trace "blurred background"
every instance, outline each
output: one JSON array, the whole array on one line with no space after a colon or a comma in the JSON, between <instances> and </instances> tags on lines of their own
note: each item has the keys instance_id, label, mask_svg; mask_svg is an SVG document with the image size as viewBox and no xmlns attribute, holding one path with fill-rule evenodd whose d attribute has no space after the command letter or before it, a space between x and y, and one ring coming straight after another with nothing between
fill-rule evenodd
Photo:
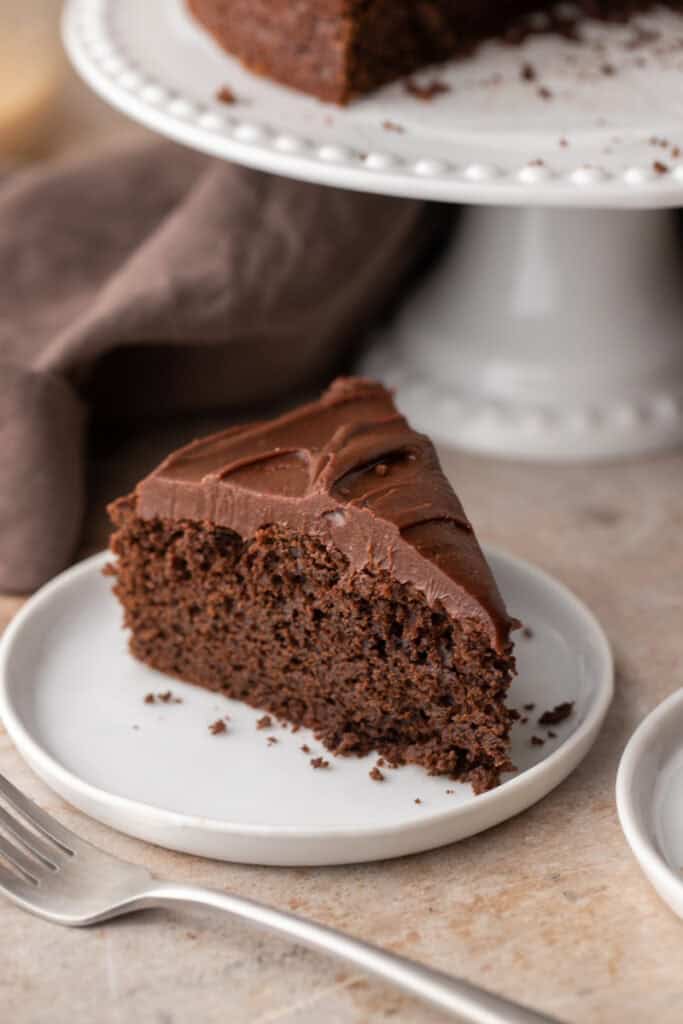
<instances>
[{"instance_id":1,"label":"blurred background","mask_svg":"<svg viewBox=\"0 0 683 1024\"><path fill-rule=\"evenodd\" d=\"M59 33L60 0L0 0L0 162L37 160L52 155L90 146L114 132L133 137L144 132L106 107L79 81L68 65L62 50Z\"/></svg>"},{"instance_id":2,"label":"blurred background","mask_svg":"<svg viewBox=\"0 0 683 1024\"><path fill-rule=\"evenodd\" d=\"M39 165L53 158L85 156L101 144L149 137L149 133L105 104L84 84L71 67L63 51L60 29L62 0L0 0L0 171ZM94 513L86 522L81 552L85 555L105 543L109 527L105 511L106 502L126 488L135 474L140 474L164 453L168 442L162 428L140 438L99 435L91 437L91 458L88 465L88 488ZM0 629L15 607L15 601L0 607ZM185 434L181 428L180 438L185 441Z\"/></svg>"}]
</instances>

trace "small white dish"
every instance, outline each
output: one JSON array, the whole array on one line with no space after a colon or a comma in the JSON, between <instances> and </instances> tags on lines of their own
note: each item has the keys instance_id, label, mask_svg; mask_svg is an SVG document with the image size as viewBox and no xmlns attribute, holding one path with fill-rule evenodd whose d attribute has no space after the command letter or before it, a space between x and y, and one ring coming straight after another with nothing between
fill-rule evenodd
<instances>
[{"instance_id":1,"label":"small white dish","mask_svg":"<svg viewBox=\"0 0 683 1024\"><path fill-rule=\"evenodd\" d=\"M643 871L660 896L679 917L683 917L683 688L668 698L646 717L633 734L621 758L616 783L617 810L624 834Z\"/></svg>"},{"instance_id":2,"label":"small white dish","mask_svg":"<svg viewBox=\"0 0 683 1024\"><path fill-rule=\"evenodd\" d=\"M470 836L512 817L545 796L575 768L594 742L613 696L613 665L608 642L595 618L564 586L531 565L498 552L486 552L510 610L532 629L532 637L517 634L519 673L510 698L514 707L536 704L528 723L515 726L512 757L520 769L497 789L475 798L468 786L429 776L417 766L385 771L385 782L373 782L368 775L377 758L332 758L306 730L256 729L261 712L161 675L136 662L128 652L119 607L101 570L109 556L100 554L63 573L31 598L9 627L0 646L0 715L19 752L46 783L79 809L116 829L165 847L213 858L268 865L325 865L384 859L426 850ZM575 703L573 715L554 729L555 739L535 723L541 712L567 700ZM145 694L172 691L183 703L144 703ZM211 736L208 725L229 714L229 732ZM312 770L309 758L320 754L332 762L328 770ZM534 733L546 740L542 746L530 742Z\"/></svg>"}]
</instances>

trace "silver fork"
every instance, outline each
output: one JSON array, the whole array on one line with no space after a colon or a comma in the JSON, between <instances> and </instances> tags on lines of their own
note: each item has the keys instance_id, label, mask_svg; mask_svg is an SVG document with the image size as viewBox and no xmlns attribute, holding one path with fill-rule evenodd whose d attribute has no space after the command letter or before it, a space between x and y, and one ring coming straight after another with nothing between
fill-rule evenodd
<instances>
[{"instance_id":1,"label":"silver fork","mask_svg":"<svg viewBox=\"0 0 683 1024\"><path fill-rule=\"evenodd\" d=\"M321 950L393 985L450 1015L473 1024L560 1024L550 1018L469 984L311 921L237 896L199 887L162 882L155 879L144 867L118 860L76 836L19 791L0 774L0 795L7 806L0 805L0 862L0 890L22 908L53 923L80 928L140 910L184 904L202 904L220 910L313 949Z\"/></svg>"}]
</instances>

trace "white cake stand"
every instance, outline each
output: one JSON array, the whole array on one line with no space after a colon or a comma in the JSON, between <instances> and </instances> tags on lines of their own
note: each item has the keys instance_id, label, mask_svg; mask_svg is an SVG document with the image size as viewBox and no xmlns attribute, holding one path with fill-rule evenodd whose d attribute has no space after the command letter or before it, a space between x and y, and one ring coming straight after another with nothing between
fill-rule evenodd
<instances>
[{"instance_id":1,"label":"white cake stand","mask_svg":"<svg viewBox=\"0 0 683 1024\"><path fill-rule=\"evenodd\" d=\"M70 57L85 79L104 99L155 131L220 158L299 179L365 191L469 205L447 256L363 367L398 388L401 405L415 423L442 440L475 451L511 456L564 458L612 457L659 450L683 441L683 270L675 217L669 211L683 202L683 18L661 10L629 26L586 26L582 45L558 37L534 36L520 48L490 43L474 59L419 76L419 80L445 82L451 90L425 103L397 84L342 111L252 76L221 51L188 17L180 0L68 0L63 30ZM215 98L220 86L228 85L239 101L227 106Z\"/></svg>"}]
</instances>

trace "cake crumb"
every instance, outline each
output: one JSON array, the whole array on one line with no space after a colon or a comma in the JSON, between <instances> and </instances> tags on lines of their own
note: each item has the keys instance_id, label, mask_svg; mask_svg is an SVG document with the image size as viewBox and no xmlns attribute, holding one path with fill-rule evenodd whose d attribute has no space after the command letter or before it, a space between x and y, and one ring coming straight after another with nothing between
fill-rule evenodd
<instances>
[{"instance_id":1,"label":"cake crumb","mask_svg":"<svg viewBox=\"0 0 683 1024\"><path fill-rule=\"evenodd\" d=\"M454 789L446 789L446 795L452 795L456 792L455 791Z\"/></svg>"},{"instance_id":2,"label":"cake crumb","mask_svg":"<svg viewBox=\"0 0 683 1024\"><path fill-rule=\"evenodd\" d=\"M572 714L574 707L574 702L566 702L557 705L556 707L543 713L538 720L538 724L544 726L556 725L566 720Z\"/></svg>"},{"instance_id":3,"label":"cake crumb","mask_svg":"<svg viewBox=\"0 0 683 1024\"><path fill-rule=\"evenodd\" d=\"M177 697L173 695L170 690L164 692L157 695L159 701L166 704L171 703L182 703L182 699Z\"/></svg>"},{"instance_id":4,"label":"cake crumb","mask_svg":"<svg viewBox=\"0 0 683 1024\"><path fill-rule=\"evenodd\" d=\"M294 734L299 732L301 727L299 723L292 725L291 730L292 733Z\"/></svg>"},{"instance_id":5,"label":"cake crumb","mask_svg":"<svg viewBox=\"0 0 683 1024\"><path fill-rule=\"evenodd\" d=\"M379 782L383 782L385 779L385 777L381 770L375 765L369 772L369 777L373 780Z\"/></svg>"},{"instance_id":6,"label":"cake crumb","mask_svg":"<svg viewBox=\"0 0 683 1024\"><path fill-rule=\"evenodd\" d=\"M531 745L539 747L545 745L545 740L542 738L535 735L531 737Z\"/></svg>"},{"instance_id":7,"label":"cake crumb","mask_svg":"<svg viewBox=\"0 0 683 1024\"><path fill-rule=\"evenodd\" d=\"M396 122L389 120L383 122L382 126L385 131L399 133L405 133L405 128L401 125Z\"/></svg>"},{"instance_id":8,"label":"cake crumb","mask_svg":"<svg viewBox=\"0 0 683 1024\"><path fill-rule=\"evenodd\" d=\"M538 96L543 100L547 101L553 98L553 94L551 90L545 86L541 86L538 90Z\"/></svg>"},{"instance_id":9,"label":"cake crumb","mask_svg":"<svg viewBox=\"0 0 683 1024\"><path fill-rule=\"evenodd\" d=\"M668 174L669 168L666 164L661 161L654 161L652 166L656 174L661 175Z\"/></svg>"},{"instance_id":10,"label":"cake crumb","mask_svg":"<svg viewBox=\"0 0 683 1024\"><path fill-rule=\"evenodd\" d=\"M422 804L422 800L419 798L415 798L414 802L416 805L420 805Z\"/></svg>"},{"instance_id":11,"label":"cake crumb","mask_svg":"<svg viewBox=\"0 0 683 1024\"><path fill-rule=\"evenodd\" d=\"M278 741L277 737L271 735L267 737L267 742L269 746L272 746L278 743Z\"/></svg>"},{"instance_id":12,"label":"cake crumb","mask_svg":"<svg viewBox=\"0 0 683 1024\"><path fill-rule=\"evenodd\" d=\"M328 760L327 760L322 757L316 757L310 760L311 766L315 769L324 769L329 768L330 765Z\"/></svg>"},{"instance_id":13,"label":"cake crumb","mask_svg":"<svg viewBox=\"0 0 683 1024\"><path fill-rule=\"evenodd\" d=\"M145 695L144 699L144 703L147 704L151 704L155 703L156 699L153 693L149 693Z\"/></svg>"},{"instance_id":14,"label":"cake crumb","mask_svg":"<svg viewBox=\"0 0 683 1024\"><path fill-rule=\"evenodd\" d=\"M528 716L522 716L520 720L521 724L523 725L527 724L529 720Z\"/></svg>"},{"instance_id":15,"label":"cake crumb","mask_svg":"<svg viewBox=\"0 0 683 1024\"><path fill-rule=\"evenodd\" d=\"M534 639L534 634L533 630L529 627L525 626L522 631L522 636L526 639Z\"/></svg>"},{"instance_id":16,"label":"cake crumb","mask_svg":"<svg viewBox=\"0 0 683 1024\"><path fill-rule=\"evenodd\" d=\"M386 763L386 761L384 757L380 756L377 761L377 766L380 768L385 767Z\"/></svg>"},{"instance_id":17,"label":"cake crumb","mask_svg":"<svg viewBox=\"0 0 683 1024\"><path fill-rule=\"evenodd\" d=\"M549 729L548 733L548 737L551 739L557 738L557 733Z\"/></svg>"},{"instance_id":18,"label":"cake crumb","mask_svg":"<svg viewBox=\"0 0 683 1024\"><path fill-rule=\"evenodd\" d=\"M569 146L569 142L567 138L563 137L562 136L559 140L559 146L562 148L566 148Z\"/></svg>"},{"instance_id":19,"label":"cake crumb","mask_svg":"<svg viewBox=\"0 0 683 1024\"><path fill-rule=\"evenodd\" d=\"M523 706L523 707L525 711L532 711L535 709L536 705L535 703L528 703Z\"/></svg>"},{"instance_id":20,"label":"cake crumb","mask_svg":"<svg viewBox=\"0 0 683 1024\"><path fill-rule=\"evenodd\" d=\"M218 101L224 104L231 105L237 103L237 98L234 92L226 85L224 85L218 89L215 95Z\"/></svg>"},{"instance_id":21,"label":"cake crumb","mask_svg":"<svg viewBox=\"0 0 683 1024\"><path fill-rule=\"evenodd\" d=\"M311 753L310 747L306 744L303 744L300 748L300 749L303 753L307 754Z\"/></svg>"},{"instance_id":22,"label":"cake crumb","mask_svg":"<svg viewBox=\"0 0 683 1024\"><path fill-rule=\"evenodd\" d=\"M650 29L639 23L635 23L633 27L633 33L630 39L623 44L625 50L635 50L660 40L660 33L656 30Z\"/></svg>"},{"instance_id":23,"label":"cake crumb","mask_svg":"<svg viewBox=\"0 0 683 1024\"><path fill-rule=\"evenodd\" d=\"M256 723L256 728L259 730L263 730L268 729L272 727L272 719L270 715L263 715Z\"/></svg>"},{"instance_id":24,"label":"cake crumb","mask_svg":"<svg viewBox=\"0 0 683 1024\"><path fill-rule=\"evenodd\" d=\"M532 82L536 81L537 75L536 70L533 65L529 63L524 63L520 71L520 76L523 81Z\"/></svg>"},{"instance_id":25,"label":"cake crumb","mask_svg":"<svg viewBox=\"0 0 683 1024\"><path fill-rule=\"evenodd\" d=\"M404 83L405 91L414 97L422 101L429 102L433 100L438 96L450 92L451 88L448 84L438 79L434 79L430 82L423 85L411 78Z\"/></svg>"},{"instance_id":26,"label":"cake crumb","mask_svg":"<svg viewBox=\"0 0 683 1024\"><path fill-rule=\"evenodd\" d=\"M209 726L209 730L212 735L216 736L227 732L227 725L223 719L218 719Z\"/></svg>"}]
</instances>

